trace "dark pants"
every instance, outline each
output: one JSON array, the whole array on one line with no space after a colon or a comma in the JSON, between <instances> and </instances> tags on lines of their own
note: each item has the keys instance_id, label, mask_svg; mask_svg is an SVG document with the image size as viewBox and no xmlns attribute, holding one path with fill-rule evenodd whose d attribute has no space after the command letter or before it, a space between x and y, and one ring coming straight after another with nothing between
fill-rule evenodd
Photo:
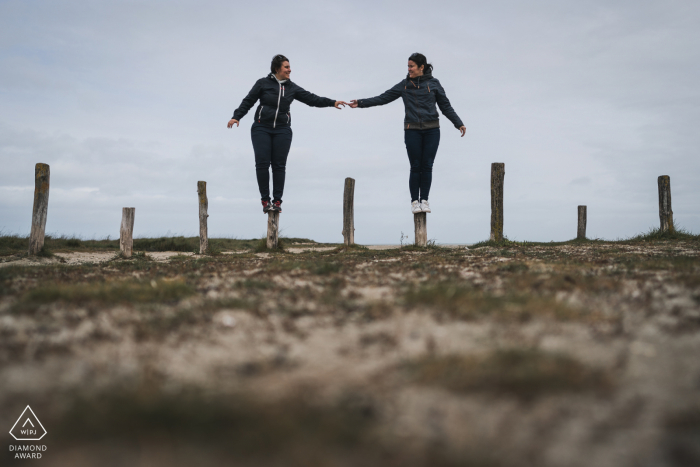
<instances>
[{"instance_id":1,"label":"dark pants","mask_svg":"<svg viewBox=\"0 0 700 467\"><path fill-rule=\"evenodd\" d=\"M432 169L437 150L439 145L440 135L440 128L420 130L405 130L405 143L411 167L409 181L409 187L412 200L428 200L432 179Z\"/></svg>"},{"instance_id":2,"label":"dark pants","mask_svg":"<svg viewBox=\"0 0 700 467\"><path fill-rule=\"evenodd\" d=\"M255 122L251 128L251 137L254 149L257 180L262 200L270 201L269 178L269 169L272 165L273 195L275 200L282 200L285 180L286 162L292 140L292 131L290 126L274 128Z\"/></svg>"}]
</instances>

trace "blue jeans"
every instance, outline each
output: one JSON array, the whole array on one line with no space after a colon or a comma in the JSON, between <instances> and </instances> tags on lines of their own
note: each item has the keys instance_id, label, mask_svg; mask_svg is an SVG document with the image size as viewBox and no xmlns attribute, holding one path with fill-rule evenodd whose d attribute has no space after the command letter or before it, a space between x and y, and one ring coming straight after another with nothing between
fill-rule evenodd
<instances>
[{"instance_id":1,"label":"blue jeans","mask_svg":"<svg viewBox=\"0 0 700 467\"><path fill-rule=\"evenodd\" d=\"M255 156L255 163L257 180L262 200L270 201L269 178L269 170L272 166L273 195L275 200L282 200L286 170L286 163L292 140L292 131L290 126L276 128L255 122L251 128L251 135Z\"/></svg>"},{"instance_id":2,"label":"blue jeans","mask_svg":"<svg viewBox=\"0 0 700 467\"><path fill-rule=\"evenodd\" d=\"M409 187L412 200L428 200L432 179L432 168L439 144L440 136L440 129L437 128L422 130L405 130L405 143L409 160L411 166L409 180Z\"/></svg>"}]
</instances>

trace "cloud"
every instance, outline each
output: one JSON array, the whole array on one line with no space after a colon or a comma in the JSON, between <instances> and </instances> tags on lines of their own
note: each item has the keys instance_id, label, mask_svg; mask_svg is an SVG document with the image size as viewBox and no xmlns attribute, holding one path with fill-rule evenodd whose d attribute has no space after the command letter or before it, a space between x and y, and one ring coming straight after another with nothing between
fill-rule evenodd
<instances>
[{"instance_id":1,"label":"cloud","mask_svg":"<svg viewBox=\"0 0 700 467\"><path fill-rule=\"evenodd\" d=\"M658 222L656 176L671 175L675 218L686 228L700 232L700 216L694 204L700 184L697 125L700 118L700 34L697 30L700 6L690 2L667 4L646 0L631 2L434 2L426 9L418 2L320 2L316 1L251 3L214 1L90 2L67 0L62 2L9 0L0 5L0 230L28 232L35 162L51 164L49 231L116 236L122 206L136 206L136 235L197 232L196 180L208 181L211 235L252 237L264 234L249 133L250 115L230 131L224 125L256 79L266 74L272 54L284 53L292 60L292 79L315 94L346 100L377 95L403 78L408 54L419 50L428 56L452 103L469 130L464 138L443 118L441 142L434 168L429 237L441 242L474 242L488 237L490 162L506 162L505 232L511 239L565 240L575 235L576 205L588 205L590 236L617 238L644 231ZM314 109L297 102L292 107L294 138L289 158L282 225L287 235L340 241L343 180L348 176L356 178L356 241L397 244L400 234L412 231L407 182L408 163L403 142L403 105L399 102L373 109Z\"/></svg>"}]
</instances>

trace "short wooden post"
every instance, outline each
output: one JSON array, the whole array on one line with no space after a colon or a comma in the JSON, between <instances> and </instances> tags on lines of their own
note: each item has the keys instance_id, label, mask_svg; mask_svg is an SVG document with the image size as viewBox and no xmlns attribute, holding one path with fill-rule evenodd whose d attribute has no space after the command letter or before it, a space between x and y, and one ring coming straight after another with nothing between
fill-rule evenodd
<instances>
[{"instance_id":1,"label":"short wooden post","mask_svg":"<svg viewBox=\"0 0 700 467\"><path fill-rule=\"evenodd\" d=\"M491 227L490 240L499 242L503 240L503 195L505 168L505 163L492 163L491 168Z\"/></svg>"},{"instance_id":2,"label":"short wooden post","mask_svg":"<svg viewBox=\"0 0 700 467\"><path fill-rule=\"evenodd\" d=\"M133 231L135 215L135 207L124 207L122 211L122 218L120 230L120 250L124 258L130 258L133 253Z\"/></svg>"},{"instance_id":3,"label":"short wooden post","mask_svg":"<svg viewBox=\"0 0 700 467\"><path fill-rule=\"evenodd\" d=\"M577 239L581 240L586 239L587 212L587 206L581 205L578 208L578 220Z\"/></svg>"},{"instance_id":4,"label":"short wooden post","mask_svg":"<svg viewBox=\"0 0 700 467\"><path fill-rule=\"evenodd\" d=\"M208 230L207 226L208 210L208 199L206 193L206 181L197 181L197 188L199 203L199 225L200 247L200 254L206 254L208 251Z\"/></svg>"},{"instance_id":5,"label":"short wooden post","mask_svg":"<svg viewBox=\"0 0 700 467\"><path fill-rule=\"evenodd\" d=\"M347 246L354 245L354 194L355 180L349 177L345 179L343 203L343 229L344 245Z\"/></svg>"},{"instance_id":6,"label":"short wooden post","mask_svg":"<svg viewBox=\"0 0 700 467\"><path fill-rule=\"evenodd\" d=\"M415 238L415 245L421 247L427 246L427 213L423 212L414 214Z\"/></svg>"},{"instance_id":7,"label":"short wooden post","mask_svg":"<svg viewBox=\"0 0 700 467\"><path fill-rule=\"evenodd\" d=\"M42 249L44 245L49 195L50 175L50 170L49 165L42 163L37 163L35 167L35 187L31 229L29 241L29 255L37 255Z\"/></svg>"},{"instance_id":8,"label":"short wooden post","mask_svg":"<svg viewBox=\"0 0 700 467\"><path fill-rule=\"evenodd\" d=\"M267 249L278 249L279 222L279 211L269 211L268 214L267 241Z\"/></svg>"},{"instance_id":9,"label":"short wooden post","mask_svg":"<svg viewBox=\"0 0 700 467\"><path fill-rule=\"evenodd\" d=\"M659 207L660 225L660 230L663 232L667 231L674 232L673 216L671 200L671 196L670 177L667 175L658 176Z\"/></svg>"}]
</instances>

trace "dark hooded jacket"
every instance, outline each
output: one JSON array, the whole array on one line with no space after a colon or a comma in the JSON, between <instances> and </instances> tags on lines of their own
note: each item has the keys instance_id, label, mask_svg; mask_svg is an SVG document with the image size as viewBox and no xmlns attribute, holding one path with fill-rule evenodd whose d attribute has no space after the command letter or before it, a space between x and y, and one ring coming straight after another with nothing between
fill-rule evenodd
<instances>
[{"instance_id":1,"label":"dark hooded jacket","mask_svg":"<svg viewBox=\"0 0 700 467\"><path fill-rule=\"evenodd\" d=\"M430 74L425 74L415 78L407 77L389 90L376 97L358 100L358 107L364 108L387 104L402 96L405 108L404 129L422 129L439 128L439 117L436 107L436 103L444 115L454 124L455 128L459 128L464 125L452 107L440 82Z\"/></svg>"},{"instance_id":2,"label":"dark hooded jacket","mask_svg":"<svg viewBox=\"0 0 700 467\"><path fill-rule=\"evenodd\" d=\"M318 96L302 88L288 79L283 83L279 83L271 72L267 77L259 79L254 85L239 107L235 110L232 118L240 121L259 99L260 102L254 113L255 121L274 127L290 126L291 122L290 106L293 100L298 100L310 106L317 107L334 107L335 101L327 98Z\"/></svg>"}]
</instances>

